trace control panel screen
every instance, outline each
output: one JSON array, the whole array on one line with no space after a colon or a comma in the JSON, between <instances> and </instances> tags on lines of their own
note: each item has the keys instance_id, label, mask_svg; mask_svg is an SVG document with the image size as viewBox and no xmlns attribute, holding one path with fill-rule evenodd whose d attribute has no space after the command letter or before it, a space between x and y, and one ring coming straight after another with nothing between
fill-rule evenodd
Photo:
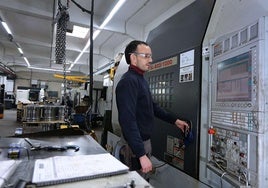
<instances>
[{"instance_id":1,"label":"control panel screen","mask_svg":"<svg viewBox=\"0 0 268 188\"><path fill-rule=\"evenodd\" d=\"M252 86L251 81L252 73L252 66L251 68L252 61L252 57L251 51L247 52L239 55L220 62L217 65L217 89L216 100L217 102L244 101L251 101L251 96Z\"/></svg>"}]
</instances>

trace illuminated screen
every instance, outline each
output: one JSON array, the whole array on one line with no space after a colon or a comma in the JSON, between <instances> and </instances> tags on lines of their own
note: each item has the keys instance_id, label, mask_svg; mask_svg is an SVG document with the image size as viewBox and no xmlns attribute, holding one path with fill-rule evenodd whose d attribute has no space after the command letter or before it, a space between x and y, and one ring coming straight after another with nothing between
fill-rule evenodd
<instances>
[{"instance_id":1,"label":"illuminated screen","mask_svg":"<svg viewBox=\"0 0 268 188\"><path fill-rule=\"evenodd\" d=\"M250 101L251 99L251 52L246 52L246 53L236 56L221 62L217 64L217 91L216 100L217 102L240 101Z\"/></svg>"}]
</instances>

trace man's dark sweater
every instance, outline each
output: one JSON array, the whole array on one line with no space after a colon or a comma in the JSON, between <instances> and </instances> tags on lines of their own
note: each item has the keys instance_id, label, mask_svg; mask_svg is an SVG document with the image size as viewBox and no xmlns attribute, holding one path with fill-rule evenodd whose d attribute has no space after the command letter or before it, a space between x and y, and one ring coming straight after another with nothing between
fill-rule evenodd
<instances>
[{"instance_id":1,"label":"man's dark sweater","mask_svg":"<svg viewBox=\"0 0 268 188\"><path fill-rule=\"evenodd\" d=\"M134 153L138 158L146 154L144 148L143 142L151 138L152 131L154 124L154 116L155 116L169 123L174 124L177 118L176 116L167 112L161 108L155 103L153 102L147 81L144 79L143 72L136 67L131 65L128 71L123 75L116 88L116 101L119 114L119 123L121 127L123 135L128 144Z\"/></svg>"}]
</instances>

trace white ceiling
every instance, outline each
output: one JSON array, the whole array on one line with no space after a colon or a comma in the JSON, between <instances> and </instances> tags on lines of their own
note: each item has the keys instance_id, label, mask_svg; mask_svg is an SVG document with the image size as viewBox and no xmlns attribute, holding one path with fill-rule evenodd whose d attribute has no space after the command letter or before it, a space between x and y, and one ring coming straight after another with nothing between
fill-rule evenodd
<instances>
[{"instance_id":1,"label":"white ceiling","mask_svg":"<svg viewBox=\"0 0 268 188\"><path fill-rule=\"evenodd\" d=\"M3 21L7 22L12 32L13 38L11 41L1 24L0 27L0 58L1 62L11 68L16 72L21 71L30 71L26 63L17 49L15 42L20 45L31 66L35 67L44 68L63 69L63 64L55 64L55 47L56 25L53 25L53 20L58 12L58 0L0 0L0 15ZM107 25L102 29L100 35L93 41L93 73L110 64L119 52L123 52L124 46L130 41L134 39L145 40L149 32L160 23L180 10L195 0L127 0ZM117 2L116 0L94 0L94 11L93 24L94 30L98 29L106 16ZM70 65L69 63L73 63L85 45L89 38L89 33L84 40L67 36L66 39L66 56L67 70ZM69 0L69 6L68 10L71 24L87 27L90 27L90 14L84 12L73 3L73 1ZM71 70L74 73L89 74L89 49L88 48ZM91 10L91 0L76 0L74 1L87 10ZM60 0L61 4L66 6L68 0Z\"/></svg>"}]
</instances>

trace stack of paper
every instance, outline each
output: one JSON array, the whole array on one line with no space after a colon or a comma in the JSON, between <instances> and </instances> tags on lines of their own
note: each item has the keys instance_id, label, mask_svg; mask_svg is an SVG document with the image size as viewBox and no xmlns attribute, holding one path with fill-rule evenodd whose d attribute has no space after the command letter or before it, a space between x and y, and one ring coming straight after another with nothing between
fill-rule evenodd
<instances>
[{"instance_id":1,"label":"stack of paper","mask_svg":"<svg viewBox=\"0 0 268 188\"><path fill-rule=\"evenodd\" d=\"M33 175L32 182L38 186L50 185L55 184L70 182L83 180L102 177L124 173L128 172L129 168L119 161L109 153L104 154L88 155L66 156L57 156L49 158L36 160Z\"/></svg>"}]
</instances>

